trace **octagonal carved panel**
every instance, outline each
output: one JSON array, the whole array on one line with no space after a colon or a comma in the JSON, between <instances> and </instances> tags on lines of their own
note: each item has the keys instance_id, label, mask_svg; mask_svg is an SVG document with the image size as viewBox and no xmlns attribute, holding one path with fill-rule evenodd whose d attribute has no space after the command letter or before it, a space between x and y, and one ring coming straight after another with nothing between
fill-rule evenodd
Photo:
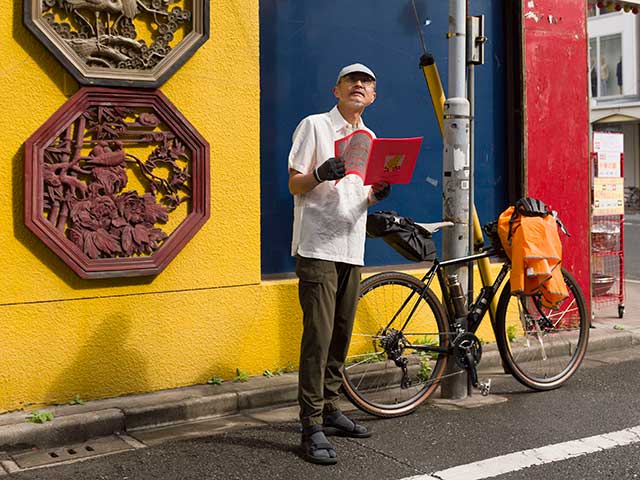
<instances>
[{"instance_id":1,"label":"octagonal carved panel","mask_svg":"<svg viewBox=\"0 0 640 480\"><path fill-rule=\"evenodd\" d=\"M72 97L25 142L25 224L81 278L97 278L152 275L159 273L179 252L209 218L209 144L160 91L147 91L85 87Z\"/></svg>"},{"instance_id":2,"label":"octagonal carved panel","mask_svg":"<svg viewBox=\"0 0 640 480\"><path fill-rule=\"evenodd\" d=\"M158 87L176 70L209 38L209 0L24 0L24 23L82 85Z\"/></svg>"}]
</instances>

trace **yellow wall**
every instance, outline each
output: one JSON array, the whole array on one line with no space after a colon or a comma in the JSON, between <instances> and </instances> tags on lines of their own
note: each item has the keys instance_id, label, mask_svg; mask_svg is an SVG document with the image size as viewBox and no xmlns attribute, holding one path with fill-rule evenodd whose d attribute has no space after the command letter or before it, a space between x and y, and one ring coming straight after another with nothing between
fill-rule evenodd
<instances>
[{"instance_id":1,"label":"yellow wall","mask_svg":"<svg viewBox=\"0 0 640 480\"><path fill-rule=\"evenodd\" d=\"M0 166L0 263L3 269L0 295L0 413L36 405L68 402L77 395L86 400L202 383L214 375L229 379L238 367L253 375L297 363L301 326L295 281L291 280L261 282L260 261L259 49L258 0L212 0L211 5L211 38L161 89L211 144L211 218L170 265L155 278L82 281L23 225L23 142L78 89L78 85L22 24L22 0L14 0L0 17L0 106L0 143L5 154Z\"/></svg>"},{"instance_id":2,"label":"yellow wall","mask_svg":"<svg viewBox=\"0 0 640 480\"><path fill-rule=\"evenodd\" d=\"M80 279L23 225L23 142L79 88L75 81L22 23L22 0L13 0L0 18L0 106L0 143L5 154L0 166L0 263L3 269L0 299L0 412L33 404L65 402L77 394L86 399L193 384L215 375L230 376L237 366L258 374L265 368L296 361L296 349L287 342L286 353L280 353L279 343L290 336L286 325L295 315L283 314L275 304L284 292L274 286L266 299L260 284L259 173L259 37L257 0L211 0L211 39L160 88L211 144L211 218L167 268L155 278L88 281ZM295 306L295 297L285 302Z\"/></svg>"}]
</instances>

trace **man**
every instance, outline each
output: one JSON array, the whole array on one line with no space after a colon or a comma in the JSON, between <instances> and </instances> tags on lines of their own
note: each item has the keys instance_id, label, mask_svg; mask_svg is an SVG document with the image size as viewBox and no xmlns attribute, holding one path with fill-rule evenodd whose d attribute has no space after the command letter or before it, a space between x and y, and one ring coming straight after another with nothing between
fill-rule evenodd
<instances>
[{"instance_id":1,"label":"man","mask_svg":"<svg viewBox=\"0 0 640 480\"><path fill-rule=\"evenodd\" d=\"M342 369L349 345L359 292L360 268L363 264L367 207L388 196L391 187L386 183L365 187L358 175L345 176L345 165L341 158L334 158L334 142L358 129L368 130L361 117L363 111L376 99L376 77L369 68L361 64L352 64L341 69L333 91L338 103L330 112L310 116L302 120L294 132L289 159L289 189L294 197L294 215L292 255L296 257L296 273L299 279L299 298L303 313L303 333L301 347L298 400L303 431L302 443L305 459L318 464L336 464L336 451L324 435L338 435L362 438L370 436L366 428L347 417L337 407Z\"/></svg>"}]
</instances>

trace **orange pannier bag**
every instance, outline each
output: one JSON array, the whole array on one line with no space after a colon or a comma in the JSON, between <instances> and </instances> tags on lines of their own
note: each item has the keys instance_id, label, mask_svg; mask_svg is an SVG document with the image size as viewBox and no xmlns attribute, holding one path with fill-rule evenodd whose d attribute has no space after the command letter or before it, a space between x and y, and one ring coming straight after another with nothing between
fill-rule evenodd
<instances>
[{"instance_id":1,"label":"orange pannier bag","mask_svg":"<svg viewBox=\"0 0 640 480\"><path fill-rule=\"evenodd\" d=\"M555 309L562 301L568 297L568 291L565 284L560 267L562 255L562 248L555 219L552 215L540 216L524 216L516 213L515 218L511 221L515 208L511 206L500 215L498 221L498 233L504 249L512 264L510 282L511 294L530 295L541 293L543 306ZM509 239L510 228L512 233Z\"/></svg>"}]
</instances>

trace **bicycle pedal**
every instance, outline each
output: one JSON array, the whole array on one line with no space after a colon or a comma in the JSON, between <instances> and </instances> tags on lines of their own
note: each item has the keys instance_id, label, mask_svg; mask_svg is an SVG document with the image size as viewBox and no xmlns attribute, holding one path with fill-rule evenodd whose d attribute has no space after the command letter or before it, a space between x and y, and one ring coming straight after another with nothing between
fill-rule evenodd
<instances>
[{"instance_id":1,"label":"bicycle pedal","mask_svg":"<svg viewBox=\"0 0 640 480\"><path fill-rule=\"evenodd\" d=\"M479 388L482 396L488 396L490 392L491 386L491 379L488 379L481 382L480 381Z\"/></svg>"}]
</instances>

